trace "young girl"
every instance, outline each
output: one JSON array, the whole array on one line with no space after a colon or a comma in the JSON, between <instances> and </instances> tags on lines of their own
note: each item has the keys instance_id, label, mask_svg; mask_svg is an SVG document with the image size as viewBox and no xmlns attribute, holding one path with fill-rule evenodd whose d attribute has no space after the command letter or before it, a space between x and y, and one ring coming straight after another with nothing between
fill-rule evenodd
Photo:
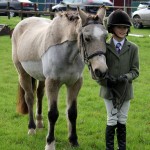
<instances>
[{"instance_id":1,"label":"young girl","mask_svg":"<svg viewBox=\"0 0 150 150\"><path fill-rule=\"evenodd\" d=\"M104 100L107 112L107 116L106 139L106 150L114 150L114 141L115 129L116 131L118 143L118 149L121 150L126 150L126 124L128 112L129 111L130 101L133 97L133 92L132 81L139 76L139 65L138 50L137 46L133 43L127 40L126 37L129 33L131 24L130 19L127 13L121 10L117 10L113 12L109 16L108 20L107 27L109 33L112 33L112 36L109 42L107 42L107 46L106 59L107 60L108 70L109 74L107 78L103 79L101 79L98 81L101 86L100 96L105 99Z\"/></svg>"}]
</instances>

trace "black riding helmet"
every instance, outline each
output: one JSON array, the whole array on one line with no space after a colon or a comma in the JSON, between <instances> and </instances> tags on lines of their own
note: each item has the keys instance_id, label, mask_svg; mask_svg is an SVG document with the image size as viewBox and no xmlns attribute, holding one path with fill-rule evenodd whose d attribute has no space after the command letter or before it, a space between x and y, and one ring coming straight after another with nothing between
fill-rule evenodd
<instances>
[{"instance_id":1,"label":"black riding helmet","mask_svg":"<svg viewBox=\"0 0 150 150\"><path fill-rule=\"evenodd\" d=\"M113 33L112 28L114 26L118 25L122 25L126 26L130 28L131 24L132 26L130 19L130 18L126 12L120 9L117 9L117 10L111 13L108 18L107 24L107 28L109 33Z\"/></svg>"}]
</instances>

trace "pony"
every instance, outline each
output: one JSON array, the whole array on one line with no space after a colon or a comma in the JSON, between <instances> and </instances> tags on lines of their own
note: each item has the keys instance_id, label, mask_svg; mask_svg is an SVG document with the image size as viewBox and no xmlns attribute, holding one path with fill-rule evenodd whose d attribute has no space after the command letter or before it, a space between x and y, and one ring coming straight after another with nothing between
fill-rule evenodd
<instances>
[{"instance_id":1,"label":"pony","mask_svg":"<svg viewBox=\"0 0 150 150\"><path fill-rule=\"evenodd\" d=\"M62 85L65 84L67 89L67 109L69 141L72 146L78 146L78 138L76 130L77 108L77 97L83 83L82 74L85 64L87 64L92 77L95 80L105 75L107 71L107 67L105 55L106 51L106 43L107 31L103 25L103 21L106 11L105 7L103 6L98 11L96 15L88 14L78 8L77 11L69 12L62 12L55 16L53 20L35 17L26 18L17 24L12 34L12 59L15 67L18 73L19 81L17 111L23 114L29 114L28 130L28 134L36 134L36 128L43 128L42 104L42 100L44 93L44 89L45 89L48 102L48 134L46 140L45 150L55 150L55 137L54 135L55 125L59 115L59 112L57 104L59 91ZM34 100L37 96L36 107L36 116L34 119L33 110ZM38 81L38 87L35 86Z\"/></svg>"}]
</instances>

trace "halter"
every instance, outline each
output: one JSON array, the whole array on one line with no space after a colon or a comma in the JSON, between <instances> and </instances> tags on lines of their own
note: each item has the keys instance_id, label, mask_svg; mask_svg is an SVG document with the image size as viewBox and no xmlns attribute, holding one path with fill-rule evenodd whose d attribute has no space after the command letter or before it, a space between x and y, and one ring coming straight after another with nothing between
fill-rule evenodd
<instances>
[{"instance_id":1,"label":"halter","mask_svg":"<svg viewBox=\"0 0 150 150\"><path fill-rule=\"evenodd\" d=\"M102 50L98 49L98 50L91 54L88 54L86 48L86 46L84 45L86 45L84 41L83 34L81 34L80 37L80 42L82 46L82 48L80 45L80 53L82 53L82 58L83 56L84 63L88 65L89 70L91 70L92 75L95 76L95 75L90 62L89 60L96 56L98 56L105 55L105 54ZM97 21L91 21L87 23L83 26L82 27L83 29L86 25L87 26L91 24L102 24L103 25L101 22Z\"/></svg>"}]
</instances>

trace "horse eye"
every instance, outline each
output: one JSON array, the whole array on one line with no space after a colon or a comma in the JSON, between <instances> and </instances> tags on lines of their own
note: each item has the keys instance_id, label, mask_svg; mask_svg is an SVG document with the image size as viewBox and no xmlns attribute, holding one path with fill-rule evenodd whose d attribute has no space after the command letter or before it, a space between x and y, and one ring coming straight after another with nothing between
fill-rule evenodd
<instances>
[{"instance_id":1,"label":"horse eye","mask_svg":"<svg viewBox=\"0 0 150 150\"><path fill-rule=\"evenodd\" d=\"M85 41L88 42L90 41L90 37L85 37Z\"/></svg>"}]
</instances>

